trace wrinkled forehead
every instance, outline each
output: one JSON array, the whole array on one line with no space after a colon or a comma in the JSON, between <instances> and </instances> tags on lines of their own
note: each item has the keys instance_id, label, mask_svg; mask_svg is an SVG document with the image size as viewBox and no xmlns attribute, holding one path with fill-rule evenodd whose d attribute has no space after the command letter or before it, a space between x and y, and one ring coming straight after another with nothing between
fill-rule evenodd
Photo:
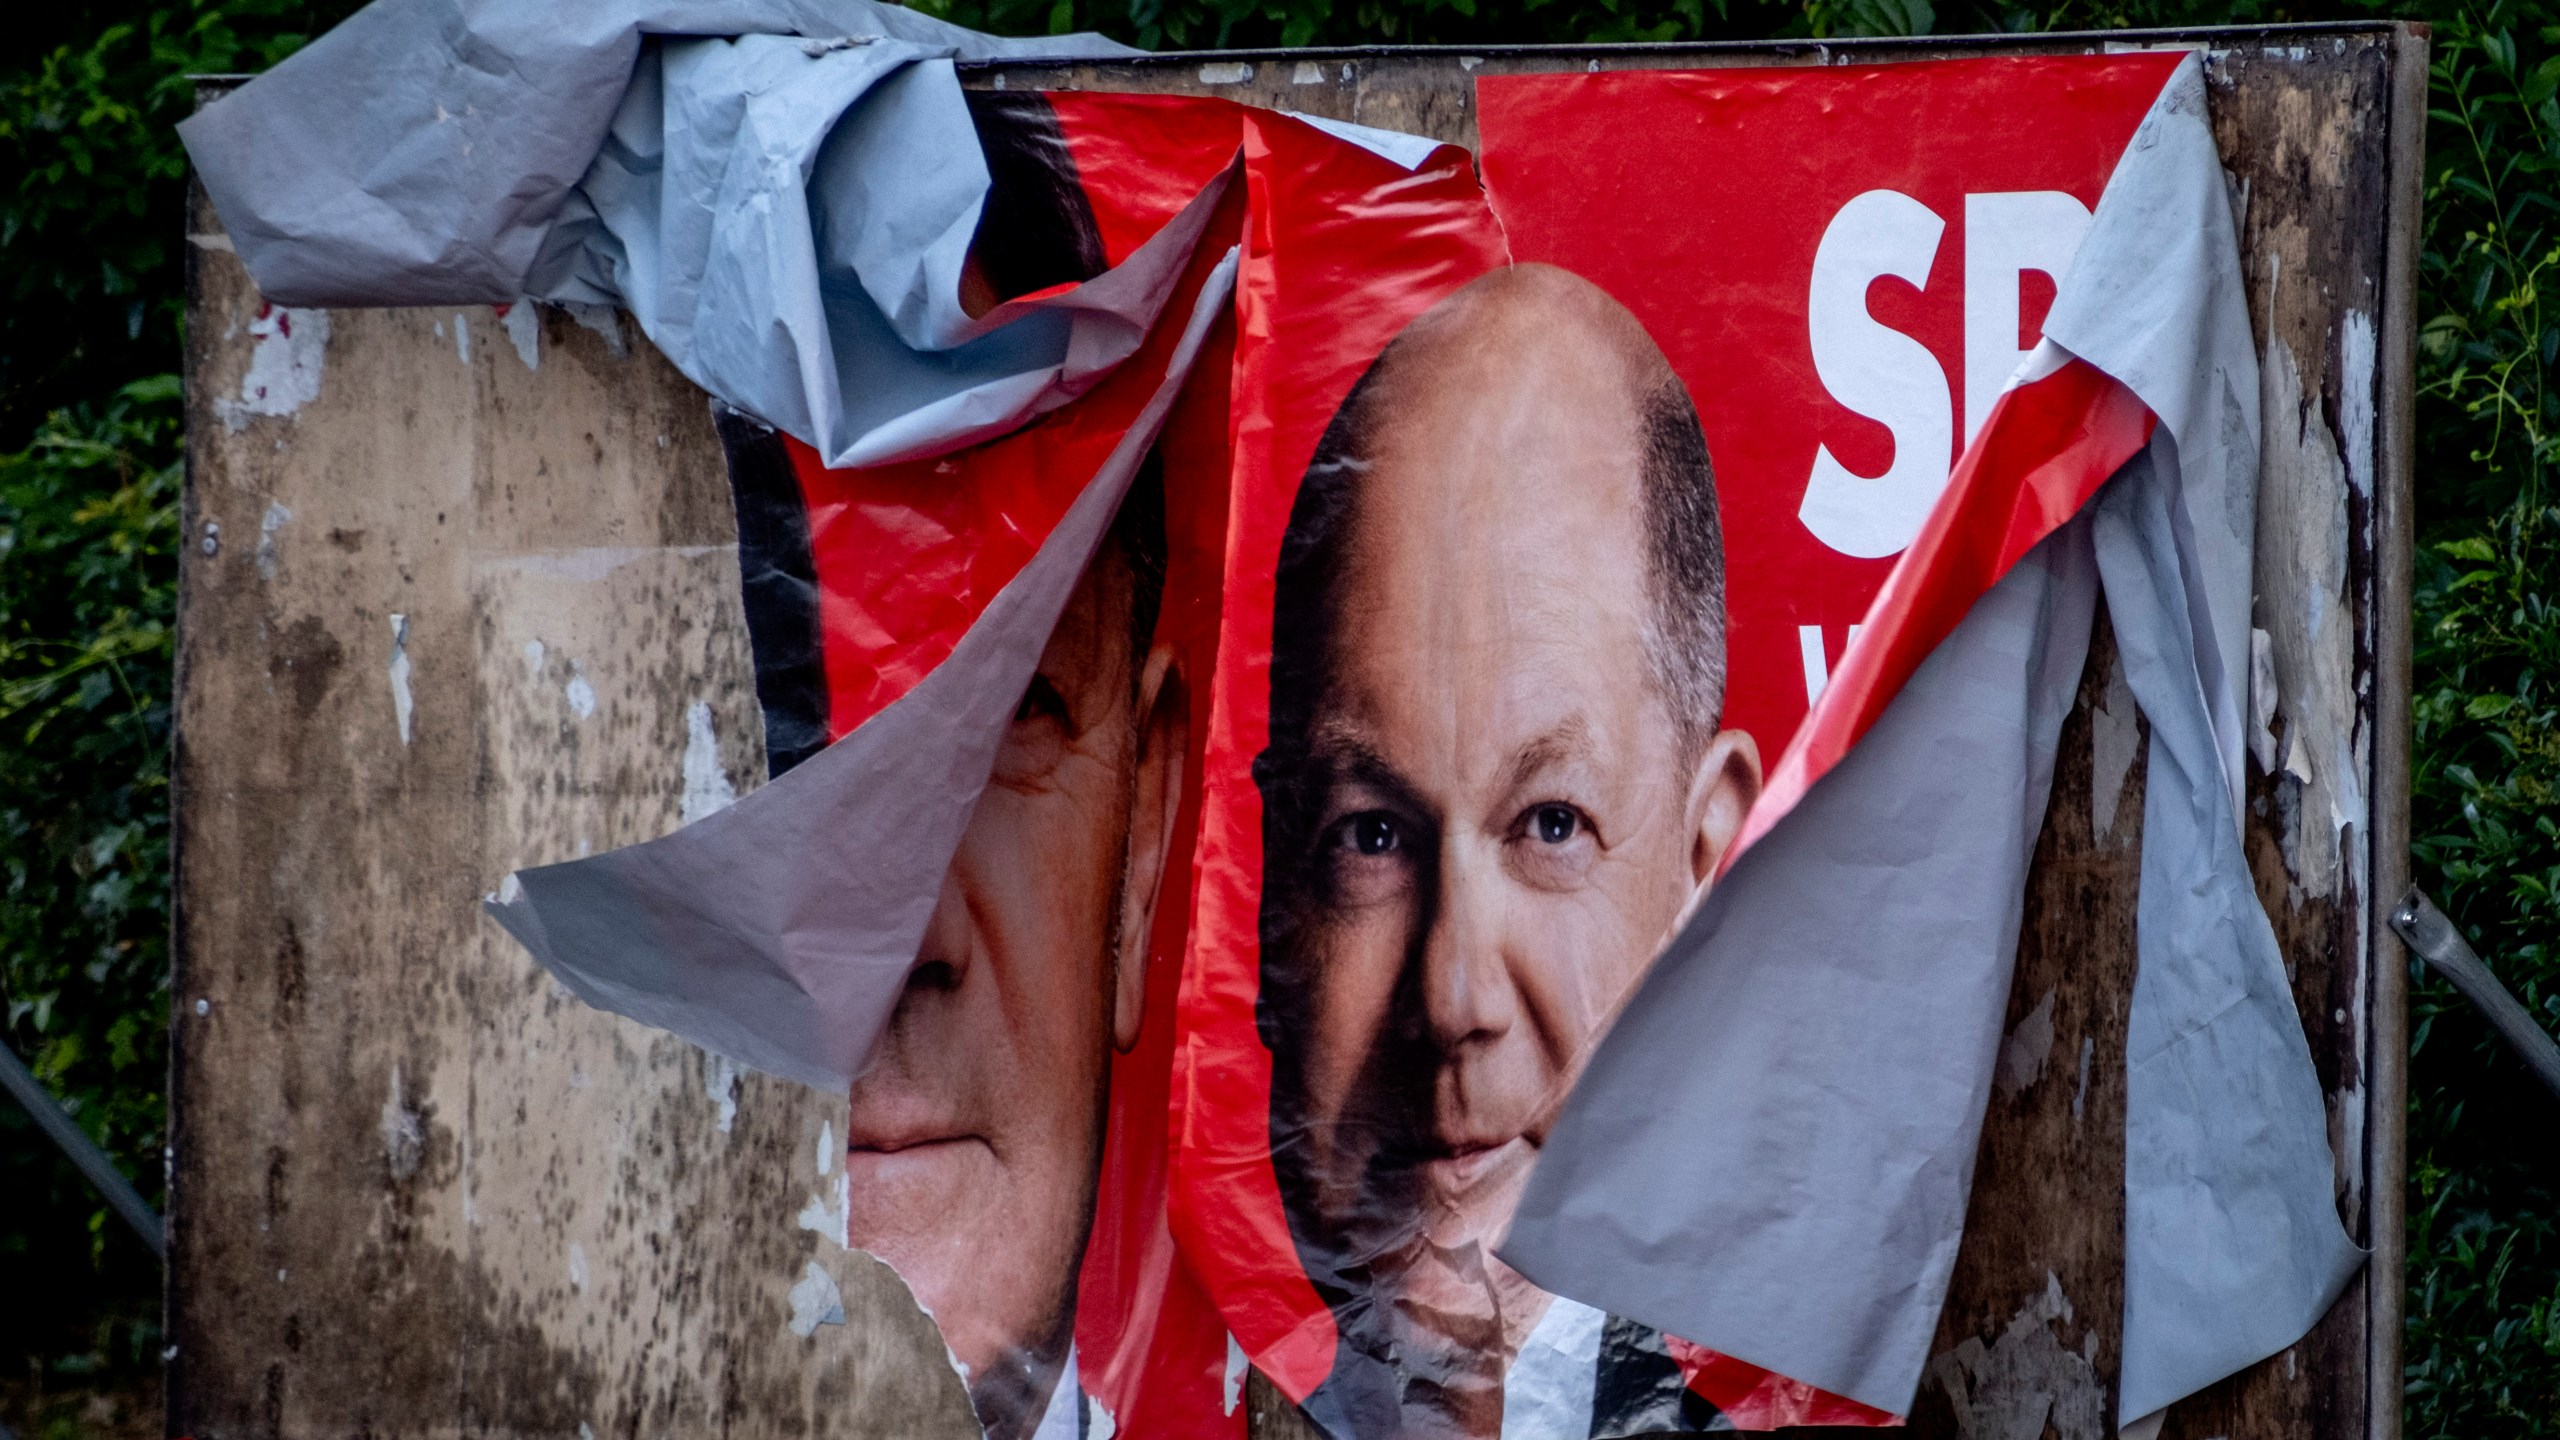
<instances>
[{"instance_id":1,"label":"wrinkled forehead","mask_svg":"<svg viewBox=\"0 0 2560 1440\"><path fill-rule=\"evenodd\" d=\"M1616 357L1565 327L1536 345L1500 331L1398 357L1368 396L1362 478L1351 500L1348 576L1374 583L1401 571L1454 583L1485 567L1531 566L1596 584L1595 601L1615 589L1610 580L1640 581L1644 563L1642 490L1644 453L1637 400Z\"/></svg>"}]
</instances>

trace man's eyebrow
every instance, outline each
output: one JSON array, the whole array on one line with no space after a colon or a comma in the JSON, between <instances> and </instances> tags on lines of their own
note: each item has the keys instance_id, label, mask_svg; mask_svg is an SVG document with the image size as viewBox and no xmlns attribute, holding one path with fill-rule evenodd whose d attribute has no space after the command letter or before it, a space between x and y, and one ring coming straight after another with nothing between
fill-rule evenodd
<instances>
[{"instance_id":1,"label":"man's eyebrow","mask_svg":"<svg viewBox=\"0 0 2560 1440\"><path fill-rule=\"evenodd\" d=\"M1545 732L1525 742L1515 750L1509 769L1507 788L1515 789L1525 786L1550 767L1587 756L1591 749L1590 727L1585 717L1577 713Z\"/></svg>"},{"instance_id":2,"label":"man's eyebrow","mask_svg":"<svg viewBox=\"0 0 2560 1440\"><path fill-rule=\"evenodd\" d=\"M1379 792L1394 804L1418 813L1426 809L1411 782L1366 739L1348 726L1335 723L1316 726L1308 751L1321 778L1330 785L1349 781Z\"/></svg>"}]
</instances>

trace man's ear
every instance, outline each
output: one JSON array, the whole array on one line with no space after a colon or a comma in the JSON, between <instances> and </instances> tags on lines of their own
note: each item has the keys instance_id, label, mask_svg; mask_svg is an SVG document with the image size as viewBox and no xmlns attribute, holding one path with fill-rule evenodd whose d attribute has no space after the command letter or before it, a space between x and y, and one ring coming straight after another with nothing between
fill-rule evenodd
<instances>
[{"instance_id":1,"label":"man's ear","mask_svg":"<svg viewBox=\"0 0 2560 1440\"><path fill-rule=\"evenodd\" d=\"M1150 650L1137 692L1136 748L1113 980L1112 1034L1116 1048L1125 1053L1134 1047L1145 1017L1148 963L1156 910L1182 799L1189 716L1188 688L1170 645L1159 643Z\"/></svg>"},{"instance_id":2,"label":"man's ear","mask_svg":"<svg viewBox=\"0 0 2560 1440\"><path fill-rule=\"evenodd\" d=\"M1728 729L1720 731L1702 754L1689 794L1686 815L1692 846L1691 858L1693 895L1702 894L1740 833L1744 818L1762 789L1763 775L1755 740L1744 731Z\"/></svg>"}]
</instances>

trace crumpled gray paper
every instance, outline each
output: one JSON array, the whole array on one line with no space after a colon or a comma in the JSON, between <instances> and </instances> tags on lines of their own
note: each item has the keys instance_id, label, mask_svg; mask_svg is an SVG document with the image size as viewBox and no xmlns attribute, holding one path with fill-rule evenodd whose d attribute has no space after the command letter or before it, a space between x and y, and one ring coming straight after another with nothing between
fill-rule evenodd
<instances>
[{"instance_id":1,"label":"crumpled gray paper","mask_svg":"<svg viewBox=\"0 0 2560 1440\"><path fill-rule=\"evenodd\" d=\"M1182 262L1159 255L1143 273L972 320L959 309L956 278L989 181L952 67L953 59L1104 57L1137 53L1093 35L1001 41L874 0L599 0L535 6L501 0L381 0L179 128L235 247L268 300L314 306L510 303L526 298L624 305L685 374L724 399L813 445L834 464L870 463L956 448L1068 401L1136 347Z\"/></svg>"},{"instance_id":2,"label":"crumpled gray paper","mask_svg":"<svg viewBox=\"0 0 2560 1440\"><path fill-rule=\"evenodd\" d=\"M2170 445L2164 437L2096 502L2097 558L2129 685L2150 727L2137 923L2138 968L2127 1032L2126 1280L2119 1418L2140 1418L2295 1343L2327 1310L2366 1258L2338 1217L2325 1103L2272 926L2261 906L2225 786L2193 636L2203 625L2189 607L2195 551L2175 522L2177 466L2153 459Z\"/></svg>"},{"instance_id":3,"label":"crumpled gray paper","mask_svg":"<svg viewBox=\"0 0 2560 1440\"><path fill-rule=\"evenodd\" d=\"M2042 824L2055 747L2083 669L2097 584L2083 520L2049 538L2013 569L1922 664L1863 740L1725 874L1643 981L1581 1077L1545 1144L1500 1254L1540 1286L1887 1411L1904 1412L1915 1392L1956 1257L2012 969L2028 862Z\"/></svg>"}]
</instances>

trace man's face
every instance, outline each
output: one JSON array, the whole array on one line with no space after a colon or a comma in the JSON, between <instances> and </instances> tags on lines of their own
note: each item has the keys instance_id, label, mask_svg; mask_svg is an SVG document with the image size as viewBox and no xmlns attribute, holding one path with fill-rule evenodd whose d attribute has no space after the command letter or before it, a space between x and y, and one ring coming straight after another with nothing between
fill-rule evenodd
<instances>
[{"instance_id":1,"label":"man's face","mask_svg":"<svg viewBox=\"0 0 2560 1440\"><path fill-rule=\"evenodd\" d=\"M1471 356L1461 368L1399 375L1357 495L1324 699L1314 714L1309 747L1320 795L1311 913L1301 931L1305 1032L1297 1038L1315 1204L1343 1234L1404 1252L1375 1256L1373 1272L1445 1339L1512 1349L1543 1300L1491 1257L1552 1115L1591 1044L1712 867L1757 782L1748 740L1724 736L1693 757L1647 665L1650 593L1642 524L1640 427L1620 372L1566 344ZM1380 1212L1419 1208L1419 1233L1377 1235Z\"/></svg>"},{"instance_id":2,"label":"man's face","mask_svg":"<svg viewBox=\"0 0 2560 1440\"><path fill-rule=\"evenodd\" d=\"M1133 696L1129 577L1107 547L1070 601L1008 731L993 774L944 880L939 902L889 1029L850 1094L849 1240L894 1265L937 1320L992 1432L1004 1434L1045 1399L1071 1331L1074 1279L1092 1218L1111 1050L1133 1041L1143 999L1144 933L1162 847L1168 756L1145 754L1136 716L1161 687L1162 659L1148 666L1147 694ZM1133 803L1153 807L1133 824Z\"/></svg>"}]
</instances>

